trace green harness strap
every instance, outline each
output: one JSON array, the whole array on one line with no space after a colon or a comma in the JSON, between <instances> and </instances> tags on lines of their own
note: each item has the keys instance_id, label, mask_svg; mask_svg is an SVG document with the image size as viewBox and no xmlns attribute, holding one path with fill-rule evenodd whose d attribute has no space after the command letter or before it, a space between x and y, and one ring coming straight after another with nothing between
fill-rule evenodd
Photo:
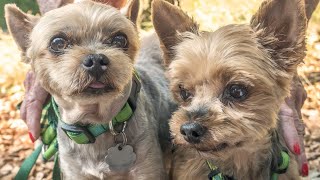
<instances>
[{"instance_id":1,"label":"green harness strap","mask_svg":"<svg viewBox=\"0 0 320 180\"><path fill-rule=\"evenodd\" d=\"M278 159L280 160L279 162L277 170L274 172L273 173L271 177L271 180L277 180L279 175L285 173L288 167L290 162L290 158L288 153L285 151L281 151L281 158ZM208 175L208 179L211 180L224 180L226 179L224 175L219 171L218 167L217 167L207 160L206 162L211 171L210 172Z\"/></svg>"},{"instance_id":2,"label":"green harness strap","mask_svg":"<svg viewBox=\"0 0 320 180\"><path fill-rule=\"evenodd\" d=\"M41 131L40 136L43 144L39 145L29 157L25 159L20 168L14 180L27 180L31 170L35 164L40 154L42 149L43 149L42 157L44 161L48 161L52 157L55 155L54 163L53 176L53 180L60 180L60 170L58 160L58 150L57 131L58 121L60 121L62 129L70 139L74 141L78 144L85 144L94 143L96 138L100 135L109 131L109 124L96 124L82 125L78 124L72 125L67 124L61 120L60 114L56 103L52 97L50 101L46 104L42 111L41 124ZM136 101L141 87L140 80L138 74L134 71L133 81L132 86L130 97L118 114L112 119L112 124L115 125L120 124L129 120L132 116L136 107ZM20 107L18 104L18 108Z\"/></svg>"},{"instance_id":3,"label":"green harness strap","mask_svg":"<svg viewBox=\"0 0 320 180\"><path fill-rule=\"evenodd\" d=\"M282 159L281 157L279 164L280 164L278 167L277 171L272 174L271 180L277 180L279 175L280 174L281 174L285 173L288 167L290 162L290 158L288 153L285 151L281 151L281 155Z\"/></svg>"},{"instance_id":4,"label":"green harness strap","mask_svg":"<svg viewBox=\"0 0 320 180\"><path fill-rule=\"evenodd\" d=\"M217 167L211 163L207 160L206 162L210 169L210 173L208 175L208 179L211 180L224 180L224 178L222 174L219 170L218 167Z\"/></svg>"}]
</instances>

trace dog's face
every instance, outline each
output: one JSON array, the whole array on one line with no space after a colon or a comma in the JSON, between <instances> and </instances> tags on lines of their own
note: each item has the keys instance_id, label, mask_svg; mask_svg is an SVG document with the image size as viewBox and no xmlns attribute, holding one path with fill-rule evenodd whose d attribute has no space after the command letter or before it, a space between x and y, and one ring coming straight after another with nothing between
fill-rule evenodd
<instances>
[{"instance_id":1,"label":"dog's face","mask_svg":"<svg viewBox=\"0 0 320 180\"><path fill-rule=\"evenodd\" d=\"M50 93L68 96L92 97L103 96L116 96L122 92L131 79L133 70L133 62L138 46L138 39L136 30L133 24L115 8L96 3L86 2L84 3L72 4L50 12L45 15L34 28L31 35L31 43L28 52L32 66L44 88L48 90Z\"/></svg>"},{"instance_id":2,"label":"dog's face","mask_svg":"<svg viewBox=\"0 0 320 180\"><path fill-rule=\"evenodd\" d=\"M72 4L50 11L38 20L35 18L21 12L14 6L7 6L6 10L7 18L7 23L14 38L20 47L25 53L25 61L31 64L34 71L42 86L56 98L74 102L83 102L91 104L101 101L111 102L118 97L125 97L129 93L127 89L130 89L133 70L133 65L135 57L139 44L139 40L135 24L137 9L133 14L132 9L132 5L128 7L131 16L128 18L117 9L111 6L88 1ZM25 37L30 37L28 42L22 41L20 37ZM16 31L17 28L22 28L21 31ZM25 27L19 25L23 23Z\"/></svg>"},{"instance_id":3,"label":"dog's face","mask_svg":"<svg viewBox=\"0 0 320 180\"><path fill-rule=\"evenodd\" d=\"M164 52L165 62L168 66L168 76L171 86L171 90L176 101L180 104L180 108L174 114L170 122L170 126L175 143L193 147L205 154L221 155L241 147L246 144L267 136L271 129L277 128L277 114L281 103L288 92L291 77L296 66L304 58L304 34L306 22L303 4L298 1L274 0L264 2L257 13L253 17L250 25L229 25L212 32L199 32L197 24L180 10L165 2L157 0L153 4L153 20L156 31L160 38ZM163 25L159 22L167 22L166 26Z\"/></svg>"},{"instance_id":4,"label":"dog's face","mask_svg":"<svg viewBox=\"0 0 320 180\"><path fill-rule=\"evenodd\" d=\"M132 75L134 58L138 47L138 39L136 29L131 21L124 16L115 8L105 5L87 1L79 3L71 4L49 12L42 17L34 27L30 36L30 44L27 50L27 56L36 74L44 88L52 94L75 97L110 96L114 96L121 92L131 79Z\"/></svg>"}]
</instances>

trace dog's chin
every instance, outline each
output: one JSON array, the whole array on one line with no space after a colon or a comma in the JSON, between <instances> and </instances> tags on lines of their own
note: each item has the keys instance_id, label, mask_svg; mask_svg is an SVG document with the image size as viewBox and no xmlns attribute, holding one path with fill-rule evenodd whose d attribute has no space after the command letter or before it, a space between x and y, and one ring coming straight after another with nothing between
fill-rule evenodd
<instances>
[{"instance_id":1,"label":"dog's chin","mask_svg":"<svg viewBox=\"0 0 320 180\"><path fill-rule=\"evenodd\" d=\"M244 142L240 141L236 143L233 143L221 142L217 142L214 144L210 144L210 145L203 143L191 144L193 143L187 143L184 145L195 149L200 153L203 154L217 154L221 152L224 152L233 150L242 146Z\"/></svg>"},{"instance_id":2,"label":"dog's chin","mask_svg":"<svg viewBox=\"0 0 320 180\"><path fill-rule=\"evenodd\" d=\"M196 145L193 147L196 149L200 152L205 153L211 153L223 151L227 150L233 147L234 146L232 146L227 143L223 142L224 143L221 143L214 145L211 147L198 146Z\"/></svg>"}]
</instances>

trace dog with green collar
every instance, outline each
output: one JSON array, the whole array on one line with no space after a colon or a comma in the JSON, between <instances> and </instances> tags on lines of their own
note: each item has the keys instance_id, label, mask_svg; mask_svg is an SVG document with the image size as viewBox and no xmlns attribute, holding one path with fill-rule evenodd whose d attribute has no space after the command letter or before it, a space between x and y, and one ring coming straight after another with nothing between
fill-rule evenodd
<instances>
[{"instance_id":1,"label":"dog with green collar","mask_svg":"<svg viewBox=\"0 0 320 180\"><path fill-rule=\"evenodd\" d=\"M37 78L43 87L51 94L52 98L47 107L47 119L49 120L48 133L42 133L42 139L46 147L43 155L44 159L48 159L58 151L58 159L63 179L166 179L162 150L169 149L170 139L167 122L174 107L169 94L168 83L164 77L159 43L155 35L143 38L140 45L136 24L139 8L139 0L133 0L123 9L89 1L72 4L50 11L40 18L25 14L13 5L6 5L6 19L11 34L21 50L24 61L30 64ZM28 168L22 170L19 177L27 177ZM39 154L40 150L38 148L32 156Z\"/></svg>"}]
</instances>

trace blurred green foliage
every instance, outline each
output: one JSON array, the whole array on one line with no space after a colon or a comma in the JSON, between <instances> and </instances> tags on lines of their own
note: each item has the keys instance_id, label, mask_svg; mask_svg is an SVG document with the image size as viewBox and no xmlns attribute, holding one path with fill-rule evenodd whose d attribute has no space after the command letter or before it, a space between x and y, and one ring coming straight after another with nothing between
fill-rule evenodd
<instances>
[{"instance_id":1,"label":"blurred green foliage","mask_svg":"<svg viewBox=\"0 0 320 180\"><path fill-rule=\"evenodd\" d=\"M0 0L0 25L3 30L6 31L6 29L7 29L5 20L4 15L4 8L5 4L12 3L16 4L17 6L25 12L28 12L34 14L39 13L39 8L37 3L36 0Z\"/></svg>"}]
</instances>

